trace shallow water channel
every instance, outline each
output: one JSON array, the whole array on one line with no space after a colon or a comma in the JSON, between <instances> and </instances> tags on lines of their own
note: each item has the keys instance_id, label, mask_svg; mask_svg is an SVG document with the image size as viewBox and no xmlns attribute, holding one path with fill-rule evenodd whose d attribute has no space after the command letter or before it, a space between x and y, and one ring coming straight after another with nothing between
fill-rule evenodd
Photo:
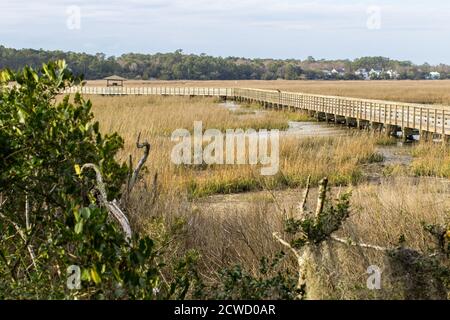
<instances>
[{"instance_id":1,"label":"shallow water channel","mask_svg":"<svg viewBox=\"0 0 450 320\"><path fill-rule=\"evenodd\" d=\"M301 122L291 121L288 122L289 128L280 132L281 136L297 137L302 138L309 137L344 136L348 135L353 131L358 129L352 128L348 128L341 125L328 124L321 122L310 121L306 122ZM412 158L410 150L413 143L404 143L399 140L398 145L386 146L378 146L376 151L383 155L384 159L382 165L408 165L412 162ZM262 116L269 111L261 109L248 109L244 108L232 101L227 101L219 104L219 107L225 108L231 112L241 112L245 115L257 117Z\"/></svg>"}]
</instances>

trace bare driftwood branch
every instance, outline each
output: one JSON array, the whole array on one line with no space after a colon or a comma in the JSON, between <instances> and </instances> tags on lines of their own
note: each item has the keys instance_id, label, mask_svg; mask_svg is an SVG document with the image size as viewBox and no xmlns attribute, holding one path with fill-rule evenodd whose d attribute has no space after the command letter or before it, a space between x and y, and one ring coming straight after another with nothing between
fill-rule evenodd
<instances>
[{"instance_id":1,"label":"bare driftwood branch","mask_svg":"<svg viewBox=\"0 0 450 320\"><path fill-rule=\"evenodd\" d=\"M81 170L90 169L94 170L96 174L97 188L100 194L100 200L103 206L106 207L111 216L120 224L126 237L127 241L130 241L132 234L131 226L127 217L122 209L121 210L120 204L125 204L139 177L140 172L145 164L148 158L151 146L147 141L141 143L140 141L141 133L139 133L136 144L138 149L144 149L144 153L133 173L130 172L130 174L126 188L126 192L120 201L114 200L108 202L106 188L102 178L101 172L97 166L93 164L84 164ZM157 177L155 174L154 183L155 193L156 191ZM129 162L130 162L130 171L132 166L132 159L130 155Z\"/></svg>"},{"instance_id":2,"label":"bare driftwood branch","mask_svg":"<svg viewBox=\"0 0 450 320\"><path fill-rule=\"evenodd\" d=\"M114 199L113 201L109 202L107 202L107 206L109 211L119 223L121 225L124 232L128 241L130 240L132 236L132 232L129 221L127 217L119 206L117 200Z\"/></svg>"},{"instance_id":3,"label":"bare driftwood branch","mask_svg":"<svg viewBox=\"0 0 450 320\"><path fill-rule=\"evenodd\" d=\"M132 236L132 232L128 218L126 216L120 208L117 201L118 200L108 201L107 196L106 189L102 177L101 173L99 169L96 165L92 164L84 164L80 171L87 169L93 169L96 174L97 189L100 194L100 200L102 204L108 211L118 222L121 226L128 242Z\"/></svg>"},{"instance_id":4,"label":"bare driftwood branch","mask_svg":"<svg viewBox=\"0 0 450 320\"><path fill-rule=\"evenodd\" d=\"M326 194L328 182L328 178L325 178L321 180L319 184L319 192L317 202L316 211L315 216L317 217L322 213L324 206L326 198Z\"/></svg>"},{"instance_id":5,"label":"bare driftwood branch","mask_svg":"<svg viewBox=\"0 0 450 320\"><path fill-rule=\"evenodd\" d=\"M97 190L98 190L100 194L101 200L103 203L108 201L107 198L106 188L105 187L101 173L99 169L96 165L88 163L89 164L84 164L81 169L81 173L82 172L86 169L90 169L94 170L96 174Z\"/></svg>"},{"instance_id":6,"label":"bare driftwood branch","mask_svg":"<svg viewBox=\"0 0 450 320\"><path fill-rule=\"evenodd\" d=\"M29 209L30 209L28 196L26 193L25 198L25 213L26 229L28 230L32 229L31 228L29 217Z\"/></svg>"},{"instance_id":7,"label":"bare driftwood branch","mask_svg":"<svg viewBox=\"0 0 450 320\"><path fill-rule=\"evenodd\" d=\"M128 185L128 194L130 194L135 185L138 180L140 171L146 162L148 158L151 146L147 141L141 143L140 140L141 133L139 133L137 140L136 145L138 149L144 149L144 153L133 173L130 178Z\"/></svg>"},{"instance_id":8,"label":"bare driftwood branch","mask_svg":"<svg viewBox=\"0 0 450 320\"><path fill-rule=\"evenodd\" d=\"M306 234L302 234L305 241L305 246L300 249L295 249L290 243L283 239L281 237L278 233L273 233L274 238L293 253L297 260L298 268L298 279L297 288L300 292L296 298L299 299L303 299L305 294L304 290L307 286L306 271L306 262L310 260L314 257L314 243L309 241L311 240ZM315 216L316 223L323 211L325 205L328 180L326 177L320 181ZM309 175L307 182L302 201L299 208L302 215L301 219L305 219L304 213L307 211L306 205L309 193L311 178Z\"/></svg>"},{"instance_id":9,"label":"bare driftwood branch","mask_svg":"<svg viewBox=\"0 0 450 320\"><path fill-rule=\"evenodd\" d=\"M288 242L281 238L281 236L276 232L273 233L274 238L293 253L297 260L298 268L298 280L296 288L298 289L300 293L299 293L296 298L301 301L304 297L304 293L302 291L306 284L306 276L305 263L307 259L307 250L305 249L302 254L299 250L298 250L292 247Z\"/></svg>"},{"instance_id":10,"label":"bare driftwood branch","mask_svg":"<svg viewBox=\"0 0 450 320\"><path fill-rule=\"evenodd\" d=\"M331 235L331 237L330 238L335 241L346 245L358 247L365 248L373 249L379 251L387 251L390 249L388 248L375 245L368 244L357 242L352 241L351 239L347 239L347 240Z\"/></svg>"},{"instance_id":11,"label":"bare driftwood branch","mask_svg":"<svg viewBox=\"0 0 450 320\"><path fill-rule=\"evenodd\" d=\"M282 238L281 237L278 232L274 232L273 234L274 238L284 246L288 248L294 255L297 259L300 259L301 257L300 253L294 248L286 241Z\"/></svg>"},{"instance_id":12,"label":"bare driftwood branch","mask_svg":"<svg viewBox=\"0 0 450 320\"><path fill-rule=\"evenodd\" d=\"M158 196L158 173L155 173L154 177L153 178L151 194L150 200L151 198L151 204L154 205Z\"/></svg>"},{"instance_id":13,"label":"bare driftwood branch","mask_svg":"<svg viewBox=\"0 0 450 320\"><path fill-rule=\"evenodd\" d=\"M300 210L301 215L303 216L306 210L306 205L310 189L311 175L309 175L307 181L303 196L301 204L299 208Z\"/></svg>"}]
</instances>

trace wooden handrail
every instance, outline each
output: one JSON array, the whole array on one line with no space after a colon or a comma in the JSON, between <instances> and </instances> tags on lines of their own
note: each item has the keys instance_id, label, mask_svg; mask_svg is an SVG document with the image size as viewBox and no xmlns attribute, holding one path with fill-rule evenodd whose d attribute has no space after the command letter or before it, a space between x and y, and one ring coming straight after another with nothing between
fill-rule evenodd
<instances>
[{"instance_id":1,"label":"wooden handrail","mask_svg":"<svg viewBox=\"0 0 450 320\"><path fill-rule=\"evenodd\" d=\"M119 95L162 95L185 96L217 96L229 98L245 99L262 103L307 110L344 117L348 117L360 120L398 126L405 128L422 130L443 135L450 135L450 106L432 105L389 101L314 94L274 90L248 88L186 87L145 87L139 88L117 87L73 87L67 89L62 93L72 93L79 92L84 94Z\"/></svg>"}]
</instances>

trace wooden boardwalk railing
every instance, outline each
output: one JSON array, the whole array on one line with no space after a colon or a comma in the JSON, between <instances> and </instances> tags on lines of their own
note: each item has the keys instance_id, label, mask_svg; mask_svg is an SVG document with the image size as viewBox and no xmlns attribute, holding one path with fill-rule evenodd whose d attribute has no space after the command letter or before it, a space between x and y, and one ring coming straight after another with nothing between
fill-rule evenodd
<instances>
[{"instance_id":1,"label":"wooden boardwalk railing","mask_svg":"<svg viewBox=\"0 0 450 320\"><path fill-rule=\"evenodd\" d=\"M144 87L138 88L116 87L75 87L65 90L65 94L79 92L83 94L116 95L157 95L180 96L213 96L259 103L266 107L286 108L307 110L314 113L318 117L328 121L343 122L355 122L359 126L369 126L376 128L390 130L401 129L406 137L413 130L417 130L426 138L431 134L439 134L445 142L450 136L450 107L385 101L310 94L246 88L205 88L171 87Z\"/></svg>"},{"instance_id":2,"label":"wooden boardwalk railing","mask_svg":"<svg viewBox=\"0 0 450 320\"><path fill-rule=\"evenodd\" d=\"M106 95L165 95L188 96L218 96L229 97L233 96L233 89L229 88L219 88L177 87L142 87L138 88L124 87L72 87L64 91L64 93L72 93L79 92L83 94Z\"/></svg>"},{"instance_id":3,"label":"wooden boardwalk railing","mask_svg":"<svg viewBox=\"0 0 450 320\"><path fill-rule=\"evenodd\" d=\"M269 104L276 107L283 106L313 111L318 115L322 114L324 118L328 120L331 118L336 121L340 118L348 119L353 119L357 122L362 121L371 124L375 127L380 125L398 127L405 130L407 134L412 129L419 130L420 134L424 134L429 133L442 135L444 138L450 135L450 107L404 103L378 100L359 99L353 98L297 93L267 90L243 89L238 88L233 90L236 98L259 102L266 105Z\"/></svg>"}]
</instances>

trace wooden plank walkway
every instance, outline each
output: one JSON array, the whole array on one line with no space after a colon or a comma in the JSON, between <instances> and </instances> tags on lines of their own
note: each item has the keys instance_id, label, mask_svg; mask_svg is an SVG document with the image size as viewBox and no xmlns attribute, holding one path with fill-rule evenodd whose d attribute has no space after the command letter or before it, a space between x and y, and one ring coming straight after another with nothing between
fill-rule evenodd
<instances>
[{"instance_id":1,"label":"wooden plank walkway","mask_svg":"<svg viewBox=\"0 0 450 320\"><path fill-rule=\"evenodd\" d=\"M79 92L83 94L108 95L146 95L179 96L215 96L234 100L258 103L267 108L288 108L292 110L299 109L309 111L320 120L331 121L382 130L392 133L401 129L405 138L409 136L415 131L426 139L438 134L444 142L450 140L450 107L446 106L427 105L376 100L362 99L289 92L274 90L267 90L247 88L211 88L165 87L143 87L139 88L117 87L74 87L68 89L63 93L72 93Z\"/></svg>"},{"instance_id":2,"label":"wooden plank walkway","mask_svg":"<svg viewBox=\"0 0 450 320\"><path fill-rule=\"evenodd\" d=\"M124 87L72 87L64 91L64 93L72 93L79 92L83 94L106 95L160 95L183 96L208 96L229 97L233 96L233 88L213 88L183 87L142 87L138 88Z\"/></svg>"}]
</instances>

